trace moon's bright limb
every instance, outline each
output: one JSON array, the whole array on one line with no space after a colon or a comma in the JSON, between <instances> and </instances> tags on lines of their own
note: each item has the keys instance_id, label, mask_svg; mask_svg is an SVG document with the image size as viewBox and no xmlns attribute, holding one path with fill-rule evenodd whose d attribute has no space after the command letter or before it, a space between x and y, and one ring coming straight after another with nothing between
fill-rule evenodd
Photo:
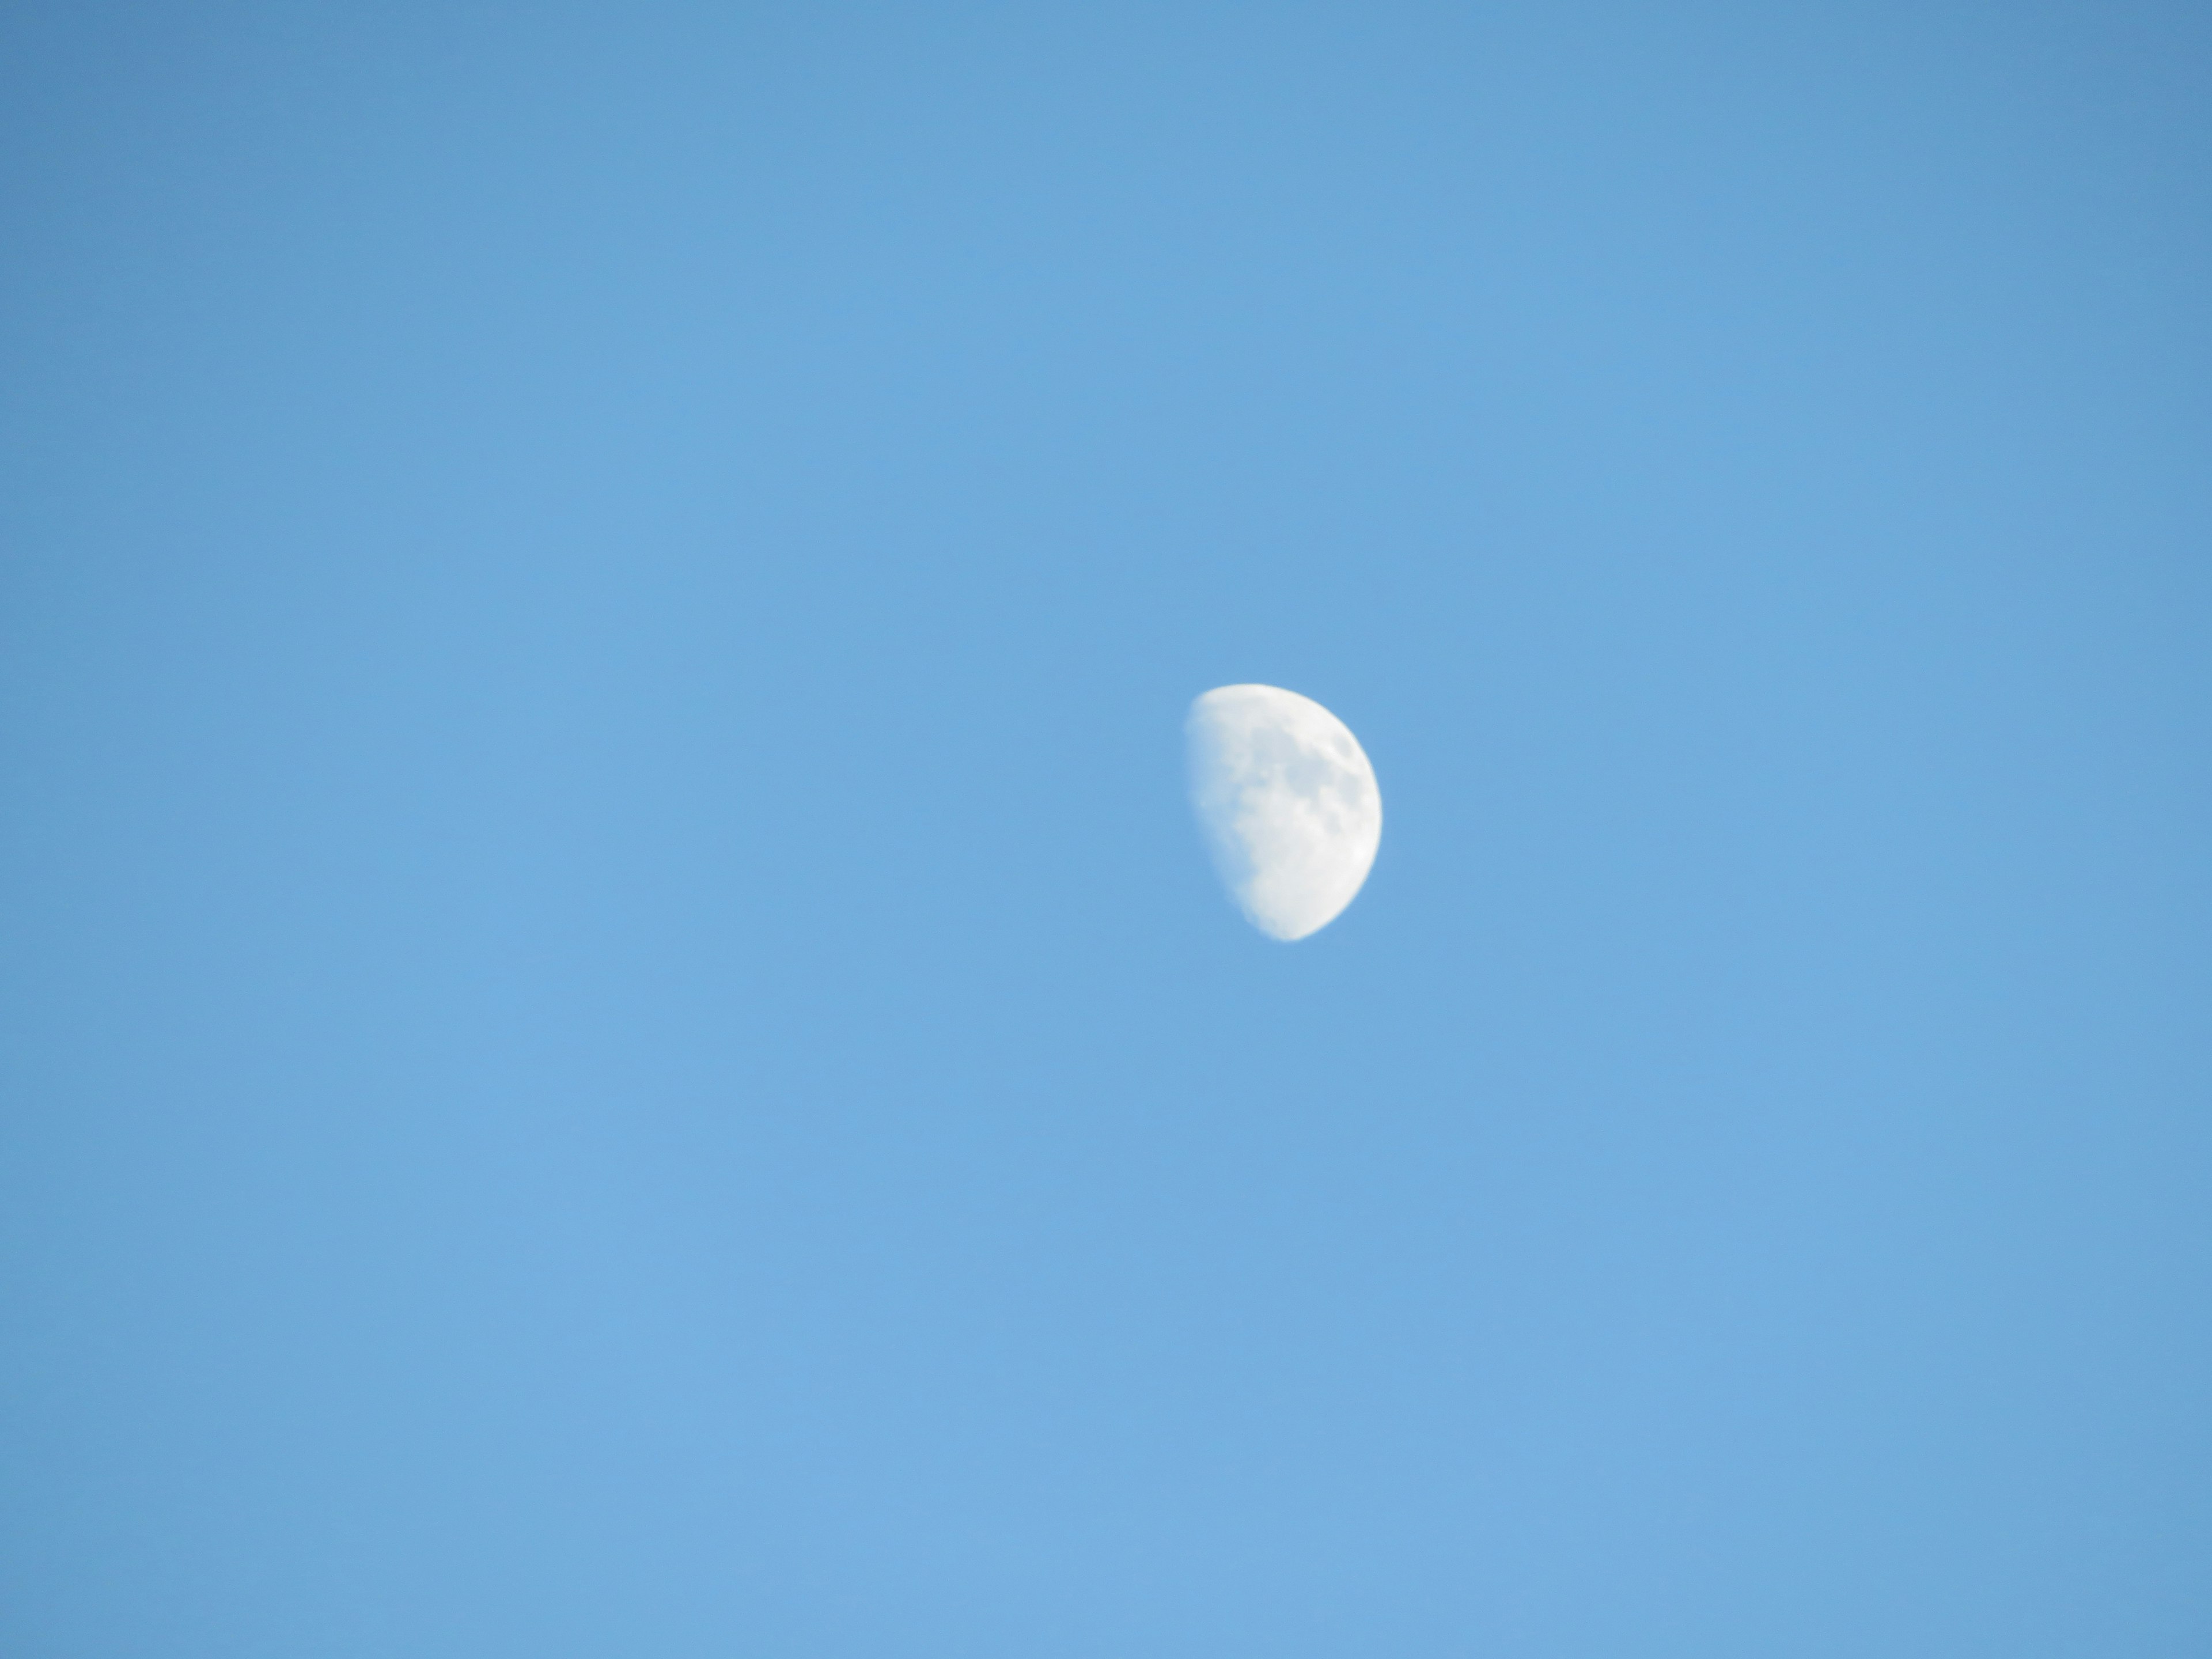
<instances>
[{"instance_id":1,"label":"moon's bright limb","mask_svg":"<svg viewBox=\"0 0 2212 1659\"><path fill-rule=\"evenodd\" d=\"M1193 702L1185 724L1192 802L1221 879L1249 921L1261 931L1285 942L1304 938L1328 923L1347 906L1364 884L1379 847L1382 818L1379 793L1371 765L1352 733L1323 706L1295 693L1271 686L1243 684L1211 690Z\"/></svg>"}]
</instances>

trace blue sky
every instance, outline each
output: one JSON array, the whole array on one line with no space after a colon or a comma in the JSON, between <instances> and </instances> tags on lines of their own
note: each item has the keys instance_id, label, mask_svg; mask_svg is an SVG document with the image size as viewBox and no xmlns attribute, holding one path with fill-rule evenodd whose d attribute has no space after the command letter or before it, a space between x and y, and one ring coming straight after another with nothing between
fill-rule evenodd
<instances>
[{"instance_id":1,"label":"blue sky","mask_svg":"<svg viewBox=\"0 0 2212 1659\"><path fill-rule=\"evenodd\" d=\"M2021 6L13 8L0 40L0 1644L12 1656L2174 1656L2212 1644L2212 27L2198 7ZM1368 887L1338 922L1287 948L1248 929L1216 888L1182 798L1181 718L1197 692L1243 680L1291 687L1341 715L1375 762L1387 826Z\"/></svg>"}]
</instances>

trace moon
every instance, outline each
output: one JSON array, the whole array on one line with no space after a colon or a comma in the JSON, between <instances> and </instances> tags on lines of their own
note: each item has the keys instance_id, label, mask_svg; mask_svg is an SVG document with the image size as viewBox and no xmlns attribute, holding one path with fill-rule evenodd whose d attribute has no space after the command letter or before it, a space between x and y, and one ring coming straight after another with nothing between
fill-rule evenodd
<instances>
[{"instance_id":1,"label":"moon","mask_svg":"<svg viewBox=\"0 0 2212 1659\"><path fill-rule=\"evenodd\" d=\"M1216 867L1231 898L1255 927L1279 941L1296 941L1326 926L1347 907L1365 881L1379 847L1382 817L1379 790L1370 763L1351 730L1320 703L1285 689L1240 684L1211 690L1193 701L1185 723L1191 802Z\"/></svg>"}]
</instances>

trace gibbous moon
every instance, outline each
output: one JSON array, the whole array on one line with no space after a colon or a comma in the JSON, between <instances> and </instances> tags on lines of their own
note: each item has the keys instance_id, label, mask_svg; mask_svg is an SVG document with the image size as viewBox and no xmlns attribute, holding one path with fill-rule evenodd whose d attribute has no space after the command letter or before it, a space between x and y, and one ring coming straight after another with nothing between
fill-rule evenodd
<instances>
[{"instance_id":1,"label":"gibbous moon","mask_svg":"<svg viewBox=\"0 0 2212 1659\"><path fill-rule=\"evenodd\" d=\"M1323 706L1293 692L1267 685L1241 684L1212 689L1193 702L1185 722L1191 799L1203 834L1225 888L1249 921L1261 932L1285 942L1304 938L1328 923L1349 904L1364 882L1380 845L1380 796L1371 764L1352 733Z\"/></svg>"}]
</instances>

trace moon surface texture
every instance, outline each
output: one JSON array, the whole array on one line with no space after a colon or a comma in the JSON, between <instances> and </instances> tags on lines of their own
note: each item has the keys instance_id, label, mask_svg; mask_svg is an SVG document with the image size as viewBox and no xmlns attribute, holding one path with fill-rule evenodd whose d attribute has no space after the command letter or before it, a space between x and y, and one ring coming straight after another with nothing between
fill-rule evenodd
<instances>
[{"instance_id":1,"label":"moon surface texture","mask_svg":"<svg viewBox=\"0 0 2212 1659\"><path fill-rule=\"evenodd\" d=\"M1369 758L1346 726L1322 705L1296 693L1271 686L1243 684L1210 690L1192 702L1185 725L1192 805L1218 871L1230 894L1254 927L1281 941L1301 939L1330 922L1352 901L1369 873L1379 845L1382 818L1379 789Z\"/></svg>"}]
</instances>

